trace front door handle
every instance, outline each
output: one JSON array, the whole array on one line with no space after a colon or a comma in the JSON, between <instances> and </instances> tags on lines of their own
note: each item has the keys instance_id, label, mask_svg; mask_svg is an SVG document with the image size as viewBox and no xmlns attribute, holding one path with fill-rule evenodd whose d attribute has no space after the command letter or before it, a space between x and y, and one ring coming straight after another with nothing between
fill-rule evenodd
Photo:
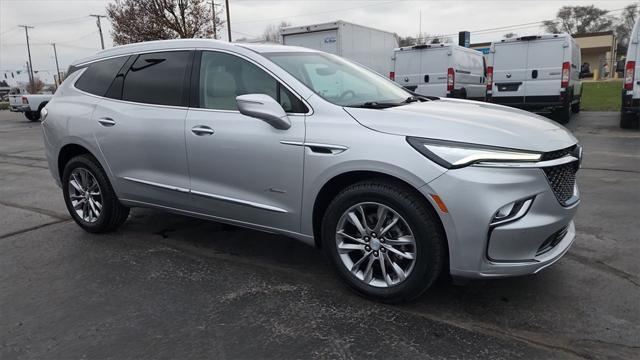
<instances>
[{"instance_id":1,"label":"front door handle","mask_svg":"<svg viewBox=\"0 0 640 360\"><path fill-rule=\"evenodd\" d=\"M193 133L198 136L210 135L214 134L214 130L207 126L201 125L197 125L199 126L196 126L191 129L192 133Z\"/></svg>"},{"instance_id":2,"label":"front door handle","mask_svg":"<svg viewBox=\"0 0 640 360\"><path fill-rule=\"evenodd\" d=\"M106 127L110 127L115 125L116 123L113 119L108 117L103 117L105 118L100 118L98 121L100 124Z\"/></svg>"}]
</instances>

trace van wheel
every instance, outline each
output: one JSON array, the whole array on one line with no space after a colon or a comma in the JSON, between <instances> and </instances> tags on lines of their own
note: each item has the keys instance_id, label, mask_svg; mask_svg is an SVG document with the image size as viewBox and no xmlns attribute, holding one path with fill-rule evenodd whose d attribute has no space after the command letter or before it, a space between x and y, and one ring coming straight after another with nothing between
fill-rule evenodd
<instances>
[{"instance_id":1,"label":"van wheel","mask_svg":"<svg viewBox=\"0 0 640 360\"><path fill-rule=\"evenodd\" d=\"M620 119L620 127L624 129L638 129L640 124L640 119L638 115L636 114L628 114L630 113L621 112Z\"/></svg>"},{"instance_id":2,"label":"van wheel","mask_svg":"<svg viewBox=\"0 0 640 360\"><path fill-rule=\"evenodd\" d=\"M553 116L554 120L561 124L567 124L570 120L570 119L572 112L571 106L568 104L564 106L555 110L554 109Z\"/></svg>"},{"instance_id":3,"label":"van wheel","mask_svg":"<svg viewBox=\"0 0 640 360\"><path fill-rule=\"evenodd\" d=\"M27 119L33 122L39 121L40 117L40 113L39 112L27 111L23 113Z\"/></svg>"},{"instance_id":4,"label":"van wheel","mask_svg":"<svg viewBox=\"0 0 640 360\"><path fill-rule=\"evenodd\" d=\"M62 186L65 203L70 214L77 224L85 230L92 233L101 233L114 230L125 222L129 214L129 208L122 205L117 198L113 189L103 169L94 157L84 154L73 158L65 165L62 178Z\"/></svg>"},{"instance_id":5,"label":"van wheel","mask_svg":"<svg viewBox=\"0 0 640 360\"><path fill-rule=\"evenodd\" d=\"M581 109L581 102L578 102L571 105L571 112L575 114L579 113Z\"/></svg>"},{"instance_id":6,"label":"van wheel","mask_svg":"<svg viewBox=\"0 0 640 360\"><path fill-rule=\"evenodd\" d=\"M426 202L405 186L384 180L358 182L339 193L329 206L323 218L321 235L324 249L339 275L348 285L360 294L386 302L399 302L414 299L428 289L439 276L446 261L446 239L439 225L434 212Z\"/></svg>"}]
</instances>

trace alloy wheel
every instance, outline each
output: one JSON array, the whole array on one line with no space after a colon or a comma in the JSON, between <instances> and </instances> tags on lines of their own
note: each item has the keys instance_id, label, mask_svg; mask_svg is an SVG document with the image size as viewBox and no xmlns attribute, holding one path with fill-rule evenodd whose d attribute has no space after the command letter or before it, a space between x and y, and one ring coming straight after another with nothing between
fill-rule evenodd
<instances>
[{"instance_id":1,"label":"alloy wheel","mask_svg":"<svg viewBox=\"0 0 640 360\"><path fill-rule=\"evenodd\" d=\"M83 168L76 168L71 173L68 183L68 191L71 204L77 215L84 221L88 223L93 223L98 220L103 209L103 201L100 187L96 179L91 172Z\"/></svg>"},{"instance_id":2,"label":"alloy wheel","mask_svg":"<svg viewBox=\"0 0 640 360\"><path fill-rule=\"evenodd\" d=\"M415 238L406 220L390 207L379 203L371 202L365 202L354 205L345 211L338 222L335 239L338 254L344 266L358 279L368 285L376 287L388 287L397 285L405 281L411 272L415 264L417 254Z\"/></svg>"}]
</instances>

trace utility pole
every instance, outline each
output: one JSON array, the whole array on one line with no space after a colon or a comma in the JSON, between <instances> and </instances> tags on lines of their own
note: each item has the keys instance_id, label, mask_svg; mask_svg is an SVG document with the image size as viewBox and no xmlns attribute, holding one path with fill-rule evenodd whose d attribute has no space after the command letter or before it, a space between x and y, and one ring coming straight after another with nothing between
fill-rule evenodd
<instances>
[{"instance_id":1,"label":"utility pole","mask_svg":"<svg viewBox=\"0 0 640 360\"><path fill-rule=\"evenodd\" d=\"M212 19L213 31L213 38L216 39L217 39L216 19L215 6L214 0L211 0Z\"/></svg>"},{"instance_id":2,"label":"utility pole","mask_svg":"<svg viewBox=\"0 0 640 360\"><path fill-rule=\"evenodd\" d=\"M52 43L56 65L57 75L57 81L55 81L56 85L56 90L57 88L57 87L61 82L62 81L60 72L58 60L57 55L56 44L54 43Z\"/></svg>"},{"instance_id":3,"label":"utility pole","mask_svg":"<svg viewBox=\"0 0 640 360\"><path fill-rule=\"evenodd\" d=\"M33 70L31 57L29 40L28 31L29 28L35 28L32 26L22 25L18 25L19 27L23 27L25 30L28 54L28 62L29 80L32 88L33 88L34 80Z\"/></svg>"},{"instance_id":4,"label":"utility pole","mask_svg":"<svg viewBox=\"0 0 640 360\"><path fill-rule=\"evenodd\" d=\"M231 34L230 12L229 7L229 0L225 0L226 16L227 23L228 37L228 41L230 42L232 41Z\"/></svg>"},{"instance_id":5,"label":"utility pole","mask_svg":"<svg viewBox=\"0 0 640 360\"><path fill-rule=\"evenodd\" d=\"M104 44L103 35L101 27L101 18L105 18L107 16L99 15L92 14L88 16L94 17L97 19L96 22L99 31L101 43L101 47L104 51L105 47Z\"/></svg>"}]
</instances>

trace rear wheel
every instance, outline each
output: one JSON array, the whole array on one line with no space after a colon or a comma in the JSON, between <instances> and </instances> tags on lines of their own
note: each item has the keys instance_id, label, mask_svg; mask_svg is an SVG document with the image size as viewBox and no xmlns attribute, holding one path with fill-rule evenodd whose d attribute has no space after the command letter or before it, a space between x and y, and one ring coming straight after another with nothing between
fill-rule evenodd
<instances>
[{"instance_id":1,"label":"rear wheel","mask_svg":"<svg viewBox=\"0 0 640 360\"><path fill-rule=\"evenodd\" d=\"M38 110L37 112L31 111L27 111L23 113L27 119L33 122L39 121L40 117L40 113Z\"/></svg>"},{"instance_id":2,"label":"rear wheel","mask_svg":"<svg viewBox=\"0 0 640 360\"><path fill-rule=\"evenodd\" d=\"M129 209L120 203L104 171L98 162L91 156L86 154L72 158L65 166L62 178L63 192L65 203L70 214L77 224L85 230L94 233L100 233L114 230L125 222L129 213Z\"/></svg>"},{"instance_id":3,"label":"rear wheel","mask_svg":"<svg viewBox=\"0 0 640 360\"><path fill-rule=\"evenodd\" d=\"M360 182L349 187L336 196L327 209L322 224L323 247L341 278L352 288L361 294L387 302L397 302L410 300L418 296L431 286L440 274L446 259L446 240L440 228L434 212L420 196L401 184L381 180Z\"/></svg>"},{"instance_id":4,"label":"rear wheel","mask_svg":"<svg viewBox=\"0 0 640 360\"><path fill-rule=\"evenodd\" d=\"M572 112L571 105L567 104L560 108L554 110L552 116L553 114L553 119L562 124L567 124L570 120L570 119Z\"/></svg>"},{"instance_id":5,"label":"rear wheel","mask_svg":"<svg viewBox=\"0 0 640 360\"><path fill-rule=\"evenodd\" d=\"M637 114L621 112L620 117L620 127L624 129L638 129L640 124L640 116Z\"/></svg>"},{"instance_id":6,"label":"rear wheel","mask_svg":"<svg viewBox=\"0 0 640 360\"><path fill-rule=\"evenodd\" d=\"M571 112L575 114L579 113L581 109L581 103L580 101L571 105Z\"/></svg>"}]
</instances>

